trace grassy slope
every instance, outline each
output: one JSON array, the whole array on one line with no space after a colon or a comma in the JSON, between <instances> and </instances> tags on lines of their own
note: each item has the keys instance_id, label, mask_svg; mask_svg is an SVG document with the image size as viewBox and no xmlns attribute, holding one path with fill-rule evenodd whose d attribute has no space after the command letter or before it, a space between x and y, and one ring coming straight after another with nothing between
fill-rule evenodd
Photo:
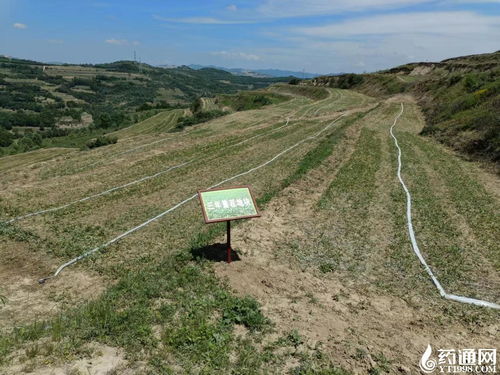
<instances>
[{"instance_id":1,"label":"grassy slope","mask_svg":"<svg viewBox=\"0 0 500 375\"><path fill-rule=\"evenodd\" d=\"M316 211L308 217L295 216L290 222L285 245L280 243L266 244L266 248L281 248L278 259L294 258L302 270L307 269L319 278L332 289L338 290L334 304L325 299L332 293L322 293L319 287L305 290L322 303L317 313L327 309L334 309L337 319L347 319L352 338L343 340L344 331L330 330L330 336L340 335L341 347L339 352L360 350L370 352L381 349L393 364L389 367L395 372L401 358L412 353L412 358L419 358L421 347L413 345L398 349L397 339L392 338L389 352L382 349L387 346L373 337L389 335L393 330L402 336L401 342L411 342L414 328L414 313L400 311L397 302L384 300L386 295L398 295L417 314L419 321L430 330L432 334L417 329L415 336L433 337L432 342L440 335L449 335L449 324L465 324L461 329L472 332L482 327L491 327L499 316L496 311L452 303L442 300L412 251L406 229L405 210L405 196L395 176L396 166L396 150L388 130L399 109L398 103L384 106L361 120L362 128L356 148L345 164L337 171L329 187L318 201ZM434 141L417 136L423 125L417 106L406 103L405 112L395 130L403 151L403 176L413 196L413 213L415 230L420 247L429 264L448 292L499 302L499 260L500 247L492 242L494 233L498 233L497 214L500 202L494 192L477 181L477 167L458 159ZM373 309L374 319L383 326L372 335L367 324L355 323L370 321ZM382 312L378 303L387 304L400 318ZM486 331L478 335L485 342L495 340ZM290 199L290 206L299 205L302 197L295 200ZM357 358L361 364L366 353ZM392 321L388 324L382 323L386 318ZM467 339L460 344L470 344ZM355 341L362 335L363 341Z\"/></svg>"},{"instance_id":2,"label":"grassy slope","mask_svg":"<svg viewBox=\"0 0 500 375\"><path fill-rule=\"evenodd\" d=\"M13 351L21 369L34 369L45 363L52 367L73 362L76 358L97 355L89 344L97 342L121 348L135 373L227 373L237 368L238 373L282 373L288 368L300 373L342 374L336 355L325 355L322 344L312 344L300 331L274 331L273 326L253 299L230 293L230 287L214 276L210 262L197 256L224 233L224 225L203 225L197 203L192 201L170 215L125 239L121 243L67 271L63 275L94 272L110 279L105 293L75 308L67 308L37 324L27 324L37 317L19 314L18 329L11 332L12 321L7 322L0 338L0 358L8 362ZM154 173L186 160L201 159L161 177L55 213L1 228L0 270L6 270L23 254L29 254L31 264L43 256L50 260L37 268L23 267L23 275L33 280L50 272L63 261L105 241L186 198L196 190L260 164L318 130L338 116L338 111L366 106L374 101L359 93L337 90L279 87L279 92L304 92L322 99L314 101L299 94L289 101L255 110L235 113L167 136L149 131L104 148L19 167L3 175L1 196L0 215L6 217L60 204ZM410 306L423 305L434 313L435 318L423 317L437 331L433 319L453 322L453 327L462 319L473 330L477 321L486 326L496 317L487 311L448 304L440 300L409 248L404 229L404 204L401 190L394 177L394 149L386 132L399 107L395 104L385 104L365 115L350 115L316 141L308 141L268 166L229 184L251 183L262 206L271 201L286 187L304 181L314 169L330 167L329 156L347 139L344 133L353 127L361 130L354 153L337 155L347 159L321 200L320 208L295 222L302 228L312 227L310 233L323 233L311 248L309 236L286 232L286 239L300 244L283 250L281 242L265 248L280 248L289 256L335 279L335 283L345 282L377 285L379 292L402 297ZM451 291L476 292L482 297L495 298L497 269L484 274L484 266L492 263L497 253L493 239L497 229L491 225L498 200L486 189L477 189L477 181L465 165L437 145L418 136L422 123L416 107L407 104L407 111L396 131L402 138L405 166L404 173L415 196L416 229L426 255ZM353 335L370 341L372 336L363 336L370 327L355 332L358 315L373 310L348 301L341 310L317 310L335 312L328 320L351 320ZM464 219L475 237L466 238L466 253L455 252L458 228L462 227ZM349 345L359 346L358 341L345 342L347 361L364 359L364 352L352 352ZM434 179L446 185L439 201L428 186ZM377 373L389 367L387 360L380 354L370 372ZM67 300L66 288L52 288L50 300ZM462 197L474 189L477 207L468 206ZM293 317L292 300L288 301L286 315ZM398 333L406 335L413 330L409 325ZM251 234L252 221L241 224ZM278 129L289 116L289 126ZM477 256L472 260L468 255L473 248ZM263 289L262 278L254 288ZM383 315L382 321L390 322L392 317ZM387 254L387 265L379 254ZM310 262L320 255L320 262Z\"/></svg>"},{"instance_id":3,"label":"grassy slope","mask_svg":"<svg viewBox=\"0 0 500 375\"><path fill-rule=\"evenodd\" d=\"M309 98L315 100L325 99L328 95L328 91L327 91L320 87L318 88L306 86L287 85L281 84L276 84L269 89L279 93L284 93L294 95L304 96Z\"/></svg>"},{"instance_id":4,"label":"grassy slope","mask_svg":"<svg viewBox=\"0 0 500 375\"><path fill-rule=\"evenodd\" d=\"M420 245L431 266L446 289L455 293L498 301L498 257L500 249L493 239L499 229L495 213L498 209L498 201L478 183L464 165L436 144L419 137L413 128L405 128L407 124L401 123L395 130L403 151L403 176L413 196L415 228ZM403 285L402 294L412 295L419 286L415 281L426 277L422 272L411 251L405 231L404 208L405 197L397 183L393 184L390 196L385 196L380 190L384 180L383 173L394 173L396 160L393 143L385 127L385 134L376 129L363 129L358 147L347 164L339 172L320 202L321 209L340 211L334 214L341 222L333 224L329 221L325 224L346 229L357 227L357 233L342 233L342 246L328 250L336 251L326 258L334 262L334 267L365 273L366 257L383 243L390 243L387 250L388 260L387 265L395 274L380 274L379 279L391 278L399 290ZM377 238L373 242L373 215L381 215L385 207L390 209L385 220L394 223L394 232L389 227L383 232L395 234L395 238L388 241ZM406 113L403 117L414 123L419 121L414 117L415 109L411 104L407 104ZM388 107L394 117L399 106ZM391 170L385 170L384 163L391 162ZM362 249L361 254L356 254L355 250Z\"/></svg>"},{"instance_id":5,"label":"grassy slope","mask_svg":"<svg viewBox=\"0 0 500 375\"><path fill-rule=\"evenodd\" d=\"M427 122L422 134L432 135L442 142L465 154L496 162L500 161L500 133L498 125L500 121L500 52L489 54L468 56L446 60L440 63L420 63L410 64L373 74L353 75L357 79L346 79L350 76L330 77L320 77L314 80L316 84L334 87L354 88L370 95L391 95L399 93L410 93L416 96L423 110Z\"/></svg>"},{"instance_id":6,"label":"grassy slope","mask_svg":"<svg viewBox=\"0 0 500 375\"><path fill-rule=\"evenodd\" d=\"M2 158L2 162L0 167L0 171L3 172L10 169L41 162L45 161L75 150L71 149L57 148L48 148L46 149L36 150L31 152L23 153L22 156L18 155L14 156L7 156Z\"/></svg>"},{"instance_id":7,"label":"grassy slope","mask_svg":"<svg viewBox=\"0 0 500 375\"><path fill-rule=\"evenodd\" d=\"M164 133L167 132L173 128L177 122L178 118L186 111L183 109L177 109L168 111L161 112L141 122L115 132L111 133L121 138L139 135Z\"/></svg>"},{"instance_id":8,"label":"grassy slope","mask_svg":"<svg viewBox=\"0 0 500 375\"><path fill-rule=\"evenodd\" d=\"M131 361L144 360L149 371L165 372L169 368L178 368L189 374L195 366L207 373L238 367L242 373L252 373L259 368L279 369L287 362L288 354L280 354L281 349L295 346L294 336L279 338L262 347L260 341L272 327L261 314L254 300L232 296L212 275L205 261L193 261L190 252L208 243L221 230L221 226L203 226L194 201L172 215L119 245L119 249L99 256L85 266L116 279L118 283L96 300L74 310L68 310L51 322L49 332L44 324L27 327L0 340L2 349L5 353L20 345L27 350L24 365L27 369L43 358L55 362L84 353L88 343L95 341L125 348ZM26 249L38 248L37 254L50 254L55 263L72 256L142 221L183 198L195 190L259 164L324 126L325 121L291 120L288 128L273 131L284 124L284 116L293 113L299 103L312 104L310 99L298 98L261 110L239 112L214 121L205 130L201 124L149 150L126 154L115 159L113 155L149 140L158 140L157 133L128 138L119 144L36 167L31 193L13 194L2 200L3 215L58 203L136 178L182 160L203 156L203 160L164 177L73 208L22 224L29 232L25 236L17 228L3 228L3 252L16 242ZM252 183L261 204L322 160L333 143L308 142L264 169L234 183ZM110 164L82 171L82 165L108 159ZM234 334L235 325L248 327L249 335L243 339ZM51 336L50 352L38 338ZM233 148L222 149L248 138L262 136ZM71 182L82 179L86 181L85 187ZM14 173L4 181L15 182ZM120 174L114 173L118 165L122 169ZM364 97L352 95L353 101ZM306 163L298 163L306 155ZM328 361L318 361L328 367Z\"/></svg>"},{"instance_id":9,"label":"grassy slope","mask_svg":"<svg viewBox=\"0 0 500 375\"><path fill-rule=\"evenodd\" d=\"M216 98L214 104L222 108L228 107L233 110L237 111L255 109L268 105L280 103L289 99L289 97L271 92L268 90L263 90L259 91L255 91L241 92L236 95L221 95ZM216 106L209 107L204 110L217 109Z\"/></svg>"}]
</instances>

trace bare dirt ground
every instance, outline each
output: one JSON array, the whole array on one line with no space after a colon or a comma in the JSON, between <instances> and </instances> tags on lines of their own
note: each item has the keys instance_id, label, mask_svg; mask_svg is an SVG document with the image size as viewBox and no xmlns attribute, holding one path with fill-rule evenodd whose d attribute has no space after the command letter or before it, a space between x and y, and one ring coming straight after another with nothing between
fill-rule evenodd
<instances>
[{"instance_id":1,"label":"bare dirt ground","mask_svg":"<svg viewBox=\"0 0 500 375\"><path fill-rule=\"evenodd\" d=\"M7 368L5 374L14 374L43 375L59 375L78 374L95 375L116 374L133 375L137 369L128 367L127 361L124 357L124 353L121 350L101 344L96 343L87 345L87 349L90 354L88 358L71 360L60 366L44 366L36 368L32 367L29 361L27 362L13 364Z\"/></svg>"},{"instance_id":2,"label":"bare dirt ground","mask_svg":"<svg viewBox=\"0 0 500 375\"><path fill-rule=\"evenodd\" d=\"M7 329L31 322L44 320L57 314L58 312L73 306L81 302L97 298L105 289L106 282L103 278L93 272L76 269L62 277L40 286L37 280L43 276L51 274L59 261L49 256L43 257L30 250L29 245L6 241L2 241L0 253L0 291L7 299L6 304L0 310L0 327Z\"/></svg>"}]
</instances>

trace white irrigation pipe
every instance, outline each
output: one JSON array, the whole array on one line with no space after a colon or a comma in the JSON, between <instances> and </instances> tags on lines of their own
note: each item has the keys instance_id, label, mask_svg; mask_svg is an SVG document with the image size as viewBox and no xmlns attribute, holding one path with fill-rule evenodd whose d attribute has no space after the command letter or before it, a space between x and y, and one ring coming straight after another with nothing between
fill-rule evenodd
<instances>
[{"instance_id":1,"label":"white irrigation pipe","mask_svg":"<svg viewBox=\"0 0 500 375\"><path fill-rule=\"evenodd\" d=\"M232 147L240 145L258 137L271 134L287 126L289 122L289 118L287 118L286 123L283 125L266 133L267 132L261 133L263 134L258 134L249 138L239 142L233 145L228 146L228 147Z\"/></svg>"},{"instance_id":2,"label":"white irrigation pipe","mask_svg":"<svg viewBox=\"0 0 500 375\"><path fill-rule=\"evenodd\" d=\"M75 258L61 265L52 276L40 279L38 283L43 283L47 280L58 276L61 271L67 267L101 250L125 237L155 221L182 206L197 197L197 193L178 203L165 211L135 227L130 229L107 242L86 252ZM253 172L263 167L268 165L283 155L306 141L316 138L336 123L341 118L346 114L342 114L324 128L312 136L307 137L282 151L269 160L253 168L223 180L209 187L208 189L212 189L230 181Z\"/></svg>"},{"instance_id":3,"label":"white irrigation pipe","mask_svg":"<svg viewBox=\"0 0 500 375\"><path fill-rule=\"evenodd\" d=\"M316 109L314 113L315 116L320 109L325 107L331 105L331 103L326 104L325 106L321 106L317 107L320 103L327 101L331 99L332 99L332 94L333 93L329 92L329 96L326 98L312 103L308 105L303 114L298 117L297 120L299 120L303 119L312 111ZM294 113L297 114L298 110ZM335 97L335 101L338 97L338 95L336 99Z\"/></svg>"},{"instance_id":4,"label":"white irrigation pipe","mask_svg":"<svg viewBox=\"0 0 500 375\"><path fill-rule=\"evenodd\" d=\"M171 136L169 136L152 142L143 144L127 150L117 153L109 155L108 158L111 157L118 157L125 154L147 147L152 145L166 141L175 138ZM93 163L85 165L85 166L80 169L81 170L85 168L89 168L97 164L101 163L101 161L100 160ZM143 121L147 121L163 113L164 112L161 112L157 114ZM187 134L184 134L180 136L184 136ZM132 126L137 124L138 123L131 125ZM108 162L107 164L109 164L109 160Z\"/></svg>"},{"instance_id":5,"label":"white irrigation pipe","mask_svg":"<svg viewBox=\"0 0 500 375\"><path fill-rule=\"evenodd\" d=\"M118 157L146 147L159 143L169 140L173 139L175 137L169 136L171 137L166 137L156 141L149 143L144 144L127 150L125 151L110 155L110 156L107 157ZM93 163L86 165L81 168L89 168L100 163L101 162L100 160Z\"/></svg>"},{"instance_id":6,"label":"white irrigation pipe","mask_svg":"<svg viewBox=\"0 0 500 375\"><path fill-rule=\"evenodd\" d=\"M169 136L159 140L144 144L113 155L110 155L114 157L115 157L123 155L140 149L146 147L169 140L174 138L173 136ZM146 121L151 119L156 116L153 116L143 121ZM161 114L164 112L161 112L157 114ZM171 121L171 118L167 119ZM172 116L170 117L173 117L173 113Z\"/></svg>"},{"instance_id":7,"label":"white irrigation pipe","mask_svg":"<svg viewBox=\"0 0 500 375\"><path fill-rule=\"evenodd\" d=\"M313 115L316 116L317 116L319 111L323 110L323 109L331 106L332 104L333 103L328 103L324 105L316 109L316 110ZM336 98L334 98L333 104L336 104L337 101L343 97L343 96L340 91L335 91L336 95ZM331 93L328 99L331 99Z\"/></svg>"},{"instance_id":8,"label":"white irrigation pipe","mask_svg":"<svg viewBox=\"0 0 500 375\"><path fill-rule=\"evenodd\" d=\"M20 216L11 220L4 222L7 223L11 223L32 216L49 212L57 211L57 210L65 208L70 205L87 200L88 199L82 199L53 209L43 210L32 214ZM110 156L114 157L120 156L132 152L136 150L175 138L173 137L167 137L162 139L149 143L141 145L125 151L115 154ZM249 138L232 145L226 146L228 148L240 145L247 142L251 140L262 136L271 134L287 126L291 118L287 117L286 123L278 128L274 129L267 133L258 134ZM90 164L85 166L84 168L89 168L101 162L99 161ZM88 198L89 199L104 194L97 194ZM125 185L117 188L125 187L129 185ZM116 190L117 189L111 189L109 192ZM306 115L303 115L299 120L303 118ZM200 159L196 159L191 162L197 161ZM257 124L261 122L258 120ZM156 177L157 175L151 176ZM136 182L143 181L141 180ZM317 113L318 109L315 113Z\"/></svg>"},{"instance_id":9,"label":"white irrigation pipe","mask_svg":"<svg viewBox=\"0 0 500 375\"><path fill-rule=\"evenodd\" d=\"M141 182L158 177L174 169L180 168L186 165L191 164L200 160L207 160L202 158L198 158L168 168L152 175L143 177L137 180L115 187L109 189L105 191L88 196L68 203L60 206L47 209L41 210L27 214L18 216L11 219L2 223L6 224L10 224L15 222L21 220L34 216L57 211L82 202L105 195ZM259 134L251 137L236 144L227 146L229 148L239 145L257 137L270 134L288 125L289 119L287 118L286 124L279 127L275 129L268 133Z\"/></svg>"},{"instance_id":10,"label":"white irrigation pipe","mask_svg":"<svg viewBox=\"0 0 500 375\"><path fill-rule=\"evenodd\" d=\"M10 224L14 222L34 216L63 209L73 205L79 203L101 196L105 195L124 188L134 185L147 180L155 178L168 172L174 169L180 168L193 162L193 160L191 160L168 168L152 175L146 176L128 183L109 189L105 191L76 200L60 206L42 210L19 216L4 222L6 224Z\"/></svg>"},{"instance_id":11,"label":"white irrigation pipe","mask_svg":"<svg viewBox=\"0 0 500 375\"><path fill-rule=\"evenodd\" d=\"M398 150L398 165L397 174L399 181L403 188L406 194L406 198L407 208L406 212L407 220L407 226L413 250L424 267L429 276L443 298L463 303L471 304L484 307L488 307L496 309L500 309L500 305L490 302L478 299L467 297L450 294L446 292L430 268L422 255L417 243L413 227L411 210L412 208L411 195L401 176L402 162L401 160L402 156L402 152L397 140L393 132L393 129L401 115L403 114L404 108L403 103L401 103L401 110L394 120L393 124L390 129L390 134L394 140L396 146Z\"/></svg>"},{"instance_id":12,"label":"white irrigation pipe","mask_svg":"<svg viewBox=\"0 0 500 375\"><path fill-rule=\"evenodd\" d=\"M149 146L160 143L173 138L171 135L170 137L166 137L162 139L149 143L141 145L125 151L124 151L111 156L115 157L120 156Z\"/></svg>"},{"instance_id":13,"label":"white irrigation pipe","mask_svg":"<svg viewBox=\"0 0 500 375\"><path fill-rule=\"evenodd\" d=\"M290 117L287 117L286 123L283 125L266 133L256 135L249 138L233 145L229 146L230 147L236 146L244 143L251 140L262 136L271 134L287 126L290 120ZM300 116L297 120L298 121L304 119L310 111L314 109L314 105L318 105L318 102L311 104L312 108L307 109L304 114ZM314 113L314 115L317 115L318 111L326 107L331 105L333 103L328 103L328 104L318 107ZM320 101L321 102L331 99L331 92L328 97ZM334 99L336 100L341 96L340 93L337 93L337 97Z\"/></svg>"}]
</instances>

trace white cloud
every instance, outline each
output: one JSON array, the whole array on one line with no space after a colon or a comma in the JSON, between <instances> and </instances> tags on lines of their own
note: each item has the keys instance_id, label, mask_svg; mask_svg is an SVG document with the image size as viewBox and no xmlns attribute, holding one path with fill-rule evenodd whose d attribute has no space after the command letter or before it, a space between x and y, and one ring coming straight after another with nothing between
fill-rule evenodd
<instances>
[{"instance_id":1,"label":"white cloud","mask_svg":"<svg viewBox=\"0 0 500 375\"><path fill-rule=\"evenodd\" d=\"M128 44L128 41L123 39L117 39L111 38L113 39L109 39L105 40L106 43L114 45L124 45Z\"/></svg>"},{"instance_id":2,"label":"white cloud","mask_svg":"<svg viewBox=\"0 0 500 375\"><path fill-rule=\"evenodd\" d=\"M470 54L492 52L499 49L497 40L500 33L500 17L483 15L470 12L418 12L412 13L379 15L370 17L355 18L322 26L294 28L283 33L281 39L285 47L279 50L271 51L265 56L267 61L281 53L281 60L288 62L296 61L299 65L306 55L307 62L324 72L372 71L387 68L414 61L439 61L446 58Z\"/></svg>"},{"instance_id":3,"label":"white cloud","mask_svg":"<svg viewBox=\"0 0 500 375\"><path fill-rule=\"evenodd\" d=\"M27 27L27 25L22 23L14 23L13 26L14 28L19 29L26 29Z\"/></svg>"},{"instance_id":4,"label":"white cloud","mask_svg":"<svg viewBox=\"0 0 500 375\"><path fill-rule=\"evenodd\" d=\"M225 58L234 59L253 61L257 61L260 60L260 57L254 54L250 54L242 52L232 51L216 51L211 53L212 55L217 56L221 56Z\"/></svg>"},{"instance_id":5,"label":"white cloud","mask_svg":"<svg viewBox=\"0 0 500 375\"><path fill-rule=\"evenodd\" d=\"M339 14L350 12L369 11L397 9L427 3L435 5L457 5L457 3L465 4L494 3L500 3L500 0L309 0L305 2L301 0L266 0L259 6L255 8L261 16L273 18L301 17L319 15L321 16Z\"/></svg>"},{"instance_id":6,"label":"white cloud","mask_svg":"<svg viewBox=\"0 0 500 375\"><path fill-rule=\"evenodd\" d=\"M500 3L500 0L445 0L443 1L447 4L466 3L472 4L485 3Z\"/></svg>"},{"instance_id":7,"label":"white cloud","mask_svg":"<svg viewBox=\"0 0 500 375\"><path fill-rule=\"evenodd\" d=\"M179 23L196 24L217 24L222 25L227 24L225 25L234 24L242 24L253 23L253 21L239 20L226 20L218 19L210 17L199 17L177 18L170 18L153 15L153 18L162 21Z\"/></svg>"},{"instance_id":8,"label":"white cloud","mask_svg":"<svg viewBox=\"0 0 500 375\"><path fill-rule=\"evenodd\" d=\"M233 12L238 10L237 6L235 4L231 4L227 6L226 9L230 11L234 11Z\"/></svg>"},{"instance_id":9,"label":"white cloud","mask_svg":"<svg viewBox=\"0 0 500 375\"><path fill-rule=\"evenodd\" d=\"M258 12L264 16L276 18L293 17L336 14L353 11L362 11L380 9L385 9L398 8L418 4L432 2L436 0L310 0L306 3L301 0L266 0L262 5L257 8Z\"/></svg>"},{"instance_id":10,"label":"white cloud","mask_svg":"<svg viewBox=\"0 0 500 375\"><path fill-rule=\"evenodd\" d=\"M296 31L305 35L330 38L338 38L351 36L368 35L395 34L437 34L441 35L480 34L491 34L500 32L500 17L486 16L481 15L470 12L458 12L422 12L384 15L353 19L325 26L297 28Z\"/></svg>"},{"instance_id":11,"label":"white cloud","mask_svg":"<svg viewBox=\"0 0 500 375\"><path fill-rule=\"evenodd\" d=\"M138 41L131 41L131 42L125 39L118 39L113 38L109 39L106 39L105 42L106 43L114 45L123 46L132 45L136 46L140 44Z\"/></svg>"}]
</instances>

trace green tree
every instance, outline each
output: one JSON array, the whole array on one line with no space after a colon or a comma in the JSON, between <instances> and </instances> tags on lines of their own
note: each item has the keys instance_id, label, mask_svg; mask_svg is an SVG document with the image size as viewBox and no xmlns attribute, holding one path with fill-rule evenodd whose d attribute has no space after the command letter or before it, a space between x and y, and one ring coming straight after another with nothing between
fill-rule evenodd
<instances>
[{"instance_id":1,"label":"green tree","mask_svg":"<svg viewBox=\"0 0 500 375\"><path fill-rule=\"evenodd\" d=\"M2 127L0 127L0 147L7 147L11 145L14 139L14 135Z\"/></svg>"}]
</instances>

